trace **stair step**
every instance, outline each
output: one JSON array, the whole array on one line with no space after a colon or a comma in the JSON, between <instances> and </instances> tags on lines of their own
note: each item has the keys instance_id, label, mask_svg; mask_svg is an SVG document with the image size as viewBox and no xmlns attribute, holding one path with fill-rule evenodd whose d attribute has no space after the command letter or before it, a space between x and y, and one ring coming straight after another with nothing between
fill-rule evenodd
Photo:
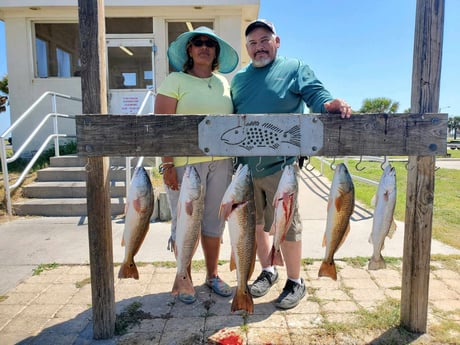
<instances>
[{"instance_id":1,"label":"stair step","mask_svg":"<svg viewBox=\"0 0 460 345\"><path fill-rule=\"evenodd\" d=\"M31 198L86 198L86 182L80 181L66 181L62 182L50 181L48 182L34 182L23 187L23 191L24 197ZM110 192L112 198L124 197L126 192L125 182L113 181L110 185Z\"/></svg>"},{"instance_id":2,"label":"stair step","mask_svg":"<svg viewBox=\"0 0 460 345\"><path fill-rule=\"evenodd\" d=\"M63 155L65 156L51 157L50 160L50 167L68 167L72 166L77 167L82 167L86 166L87 162L87 158L82 156L72 155ZM110 166L117 166L126 167L126 157L109 157ZM135 167L138 161L138 157L132 158L131 163L131 167ZM144 165L152 165L153 161L149 158L147 158Z\"/></svg>"},{"instance_id":3,"label":"stair step","mask_svg":"<svg viewBox=\"0 0 460 345\"><path fill-rule=\"evenodd\" d=\"M50 181L86 181L87 173L85 167L50 167L37 171L37 181L43 182ZM126 170L122 167L111 167L109 171L109 176L110 180L119 181L124 181L126 178Z\"/></svg>"},{"instance_id":4,"label":"stair step","mask_svg":"<svg viewBox=\"0 0 460 345\"><path fill-rule=\"evenodd\" d=\"M34 199L22 200L14 203L13 207L15 215L24 216L28 215L43 216L51 216L55 217L64 216L87 216L87 211L86 198L69 198L41 199L35 198ZM111 215L114 216L123 214L125 206L124 202L124 198L111 198Z\"/></svg>"}]
</instances>

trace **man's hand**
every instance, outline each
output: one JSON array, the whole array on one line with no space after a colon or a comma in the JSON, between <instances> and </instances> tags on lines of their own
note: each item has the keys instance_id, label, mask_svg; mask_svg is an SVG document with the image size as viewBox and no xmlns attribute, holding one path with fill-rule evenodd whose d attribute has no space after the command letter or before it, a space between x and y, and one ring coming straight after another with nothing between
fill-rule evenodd
<instances>
[{"instance_id":1,"label":"man's hand","mask_svg":"<svg viewBox=\"0 0 460 345\"><path fill-rule=\"evenodd\" d=\"M352 113L352 111L351 106L348 105L346 101L339 99L335 99L333 100L325 103L324 105L327 112L332 113L340 113L342 118L350 118Z\"/></svg>"}]
</instances>

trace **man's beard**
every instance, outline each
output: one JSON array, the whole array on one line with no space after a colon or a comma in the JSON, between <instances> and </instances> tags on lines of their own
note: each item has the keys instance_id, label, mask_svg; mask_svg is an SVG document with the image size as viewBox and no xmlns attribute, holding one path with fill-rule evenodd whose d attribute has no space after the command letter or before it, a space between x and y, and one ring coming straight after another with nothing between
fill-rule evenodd
<instances>
[{"instance_id":1,"label":"man's beard","mask_svg":"<svg viewBox=\"0 0 460 345\"><path fill-rule=\"evenodd\" d=\"M255 60L252 61L254 67L255 67L259 68L264 67L273 61L273 58L269 57L265 57Z\"/></svg>"}]
</instances>

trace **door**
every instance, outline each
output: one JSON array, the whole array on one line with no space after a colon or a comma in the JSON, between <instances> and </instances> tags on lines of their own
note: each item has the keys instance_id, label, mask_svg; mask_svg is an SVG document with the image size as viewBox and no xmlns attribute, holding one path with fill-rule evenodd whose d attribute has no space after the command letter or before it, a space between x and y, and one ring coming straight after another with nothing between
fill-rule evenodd
<instances>
[{"instance_id":1,"label":"door","mask_svg":"<svg viewBox=\"0 0 460 345\"><path fill-rule=\"evenodd\" d=\"M122 114L133 115L137 114L142 103L146 95L150 94L147 90L155 90L154 65L154 40L145 38L109 38L107 41L107 55L108 61L107 65L108 73L108 105L110 114ZM153 102L147 102L147 107L141 113L153 113Z\"/></svg>"}]
</instances>

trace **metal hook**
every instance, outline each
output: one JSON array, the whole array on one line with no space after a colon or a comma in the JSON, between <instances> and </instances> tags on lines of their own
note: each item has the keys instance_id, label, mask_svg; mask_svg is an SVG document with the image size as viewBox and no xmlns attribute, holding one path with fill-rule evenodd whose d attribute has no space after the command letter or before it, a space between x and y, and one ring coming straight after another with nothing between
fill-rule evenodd
<instances>
[{"instance_id":1,"label":"metal hook","mask_svg":"<svg viewBox=\"0 0 460 345\"><path fill-rule=\"evenodd\" d=\"M256 166L255 169L257 172L260 172L264 170L264 168L260 169L259 170L260 163L261 165L262 156L259 156L259 161Z\"/></svg>"},{"instance_id":2,"label":"metal hook","mask_svg":"<svg viewBox=\"0 0 460 345\"><path fill-rule=\"evenodd\" d=\"M216 163L214 159L214 156L211 156L211 161L209 165L208 166L208 170L209 172L213 172L216 168Z\"/></svg>"},{"instance_id":3,"label":"metal hook","mask_svg":"<svg viewBox=\"0 0 460 345\"><path fill-rule=\"evenodd\" d=\"M330 168L331 170L335 170L335 168L333 167L335 163L336 158L334 155L333 160L330 164Z\"/></svg>"},{"instance_id":4,"label":"metal hook","mask_svg":"<svg viewBox=\"0 0 460 345\"><path fill-rule=\"evenodd\" d=\"M384 156L384 160L381 164L380 166L383 171L385 169L385 165L388 163L387 156Z\"/></svg>"},{"instance_id":5,"label":"metal hook","mask_svg":"<svg viewBox=\"0 0 460 345\"><path fill-rule=\"evenodd\" d=\"M358 167L362 162L362 158L364 157L360 156L360 158L359 162L355 165L355 169L358 171L362 171L366 168L365 167L359 168Z\"/></svg>"},{"instance_id":6,"label":"metal hook","mask_svg":"<svg viewBox=\"0 0 460 345\"><path fill-rule=\"evenodd\" d=\"M310 172L311 172L316 168L313 166L310 168L308 168L308 166L311 162L311 159L309 155L307 158L307 160L305 164L305 169Z\"/></svg>"},{"instance_id":7,"label":"metal hook","mask_svg":"<svg viewBox=\"0 0 460 345\"><path fill-rule=\"evenodd\" d=\"M284 161L282 165L281 166L281 170L284 170L285 166L286 166L287 160L286 156L284 156Z\"/></svg>"}]
</instances>

